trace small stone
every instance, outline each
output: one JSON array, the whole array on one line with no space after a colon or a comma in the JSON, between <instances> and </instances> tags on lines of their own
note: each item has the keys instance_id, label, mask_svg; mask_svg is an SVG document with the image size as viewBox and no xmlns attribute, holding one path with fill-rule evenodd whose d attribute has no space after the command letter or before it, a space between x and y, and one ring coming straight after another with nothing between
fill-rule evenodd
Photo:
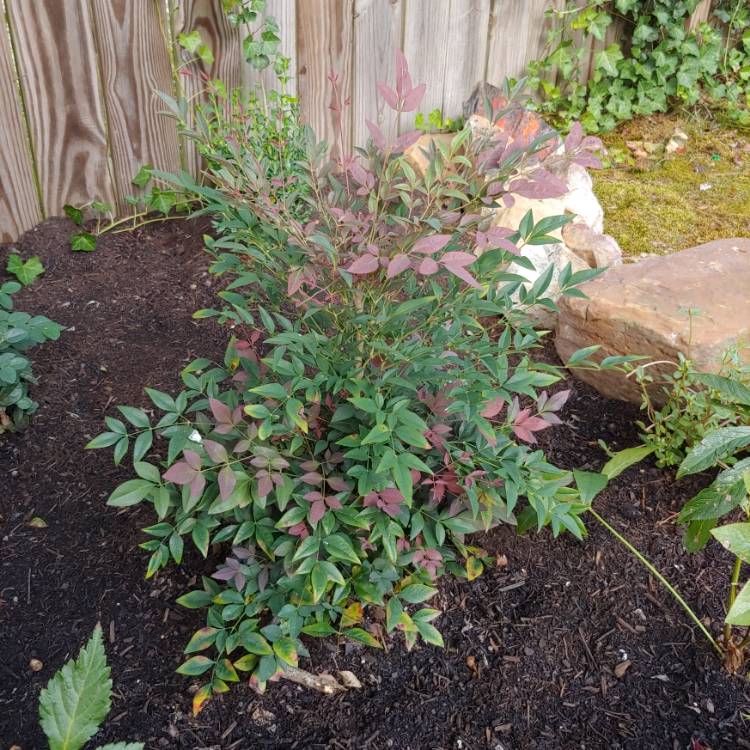
<instances>
[{"instance_id":1,"label":"small stone","mask_svg":"<svg viewBox=\"0 0 750 750\"><path fill-rule=\"evenodd\" d=\"M350 688L357 689L361 689L362 685L358 678L351 671L343 670L339 671L339 675L345 687Z\"/></svg>"},{"instance_id":2,"label":"small stone","mask_svg":"<svg viewBox=\"0 0 750 750\"><path fill-rule=\"evenodd\" d=\"M681 129L676 129L667 143L665 149L668 154L681 153L685 150L688 140L688 136Z\"/></svg>"},{"instance_id":3,"label":"small stone","mask_svg":"<svg viewBox=\"0 0 750 750\"><path fill-rule=\"evenodd\" d=\"M34 658L30 660L29 664L29 668L34 672L40 672L43 668L43 663L39 660Z\"/></svg>"},{"instance_id":4,"label":"small stone","mask_svg":"<svg viewBox=\"0 0 750 750\"><path fill-rule=\"evenodd\" d=\"M562 238L566 246L593 268L601 268L622 265L622 251L618 243L613 237L597 232L583 222L572 222L562 227Z\"/></svg>"}]
</instances>

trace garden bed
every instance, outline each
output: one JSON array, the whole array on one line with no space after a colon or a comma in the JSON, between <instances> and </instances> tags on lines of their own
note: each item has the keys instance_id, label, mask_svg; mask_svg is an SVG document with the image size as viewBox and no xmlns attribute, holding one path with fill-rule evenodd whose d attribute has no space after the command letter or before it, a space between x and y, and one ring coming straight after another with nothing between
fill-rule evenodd
<instances>
[{"instance_id":1,"label":"garden bed","mask_svg":"<svg viewBox=\"0 0 750 750\"><path fill-rule=\"evenodd\" d=\"M399 635L389 641L387 653L330 640L311 643L311 659L301 665L315 672L351 669L364 688L328 698L283 682L273 684L262 698L243 686L211 702L196 720L190 717L190 681L175 673L186 638L200 625L202 614L181 609L174 600L188 588L188 574L143 578L147 554L137 549L148 517L106 507L106 496L129 472L112 466L107 452L83 452L84 443L102 430L102 420L119 402L147 406L143 386L175 391L179 369L196 356L222 357L226 334L209 321L191 321L192 310L212 305L213 294L201 237L206 225L174 221L103 239L94 254L71 254L67 247L72 224L50 219L16 243L24 256L39 254L48 271L30 290L19 294L19 308L46 315L73 329L32 354L40 384L33 391L41 406L27 433L0 441L0 633L0 738L3 748L15 744L26 750L43 746L35 712L39 691L56 669L86 641L97 619L102 623L115 686L114 706L99 740L139 739L149 748L506 748L701 748L748 747L744 716L750 694L743 677L727 677L710 649L672 600L605 531L589 519L591 536L582 544L567 536L552 544L549 532L519 538L506 526L477 540L502 563L471 583L443 579L438 603L446 649L419 646L407 654ZM695 556L684 553L673 516L702 480L675 481L673 474L649 466L622 474L596 502L601 512L655 562L718 633L728 565L718 544ZM634 408L604 399L573 380L573 395L563 414L565 425L541 436L550 461L569 468L598 469L604 459L597 438L619 449L637 443ZM191 555L184 570L211 571L212 566ZM42 661L42 671L31 671L30 659Z\"/></svg>"}]
</instances>

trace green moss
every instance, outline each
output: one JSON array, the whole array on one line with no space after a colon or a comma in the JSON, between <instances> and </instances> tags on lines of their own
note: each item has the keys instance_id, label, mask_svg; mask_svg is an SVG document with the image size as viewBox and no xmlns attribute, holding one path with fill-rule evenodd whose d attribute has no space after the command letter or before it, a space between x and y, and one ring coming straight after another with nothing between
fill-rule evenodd
<instances>
[{"instance_id":1,"label":"green moss","mask_svg":"<svg viewBox=\"0 0 750 750\"><path fill-rule=\"evenodd\" d=\"M714 122L681 119L675 115L634 120L604 139L612 155L629 154L625 141L645 141L663 146L677 127L690 136L684 153L669 155L663 153L623 166L611 167L594 173L595 190L605 211L605 231L617 239L626 255L645 253L668 253L723 237L750 236L750 145L747 134Z\"/></svg>"}]
</instances>

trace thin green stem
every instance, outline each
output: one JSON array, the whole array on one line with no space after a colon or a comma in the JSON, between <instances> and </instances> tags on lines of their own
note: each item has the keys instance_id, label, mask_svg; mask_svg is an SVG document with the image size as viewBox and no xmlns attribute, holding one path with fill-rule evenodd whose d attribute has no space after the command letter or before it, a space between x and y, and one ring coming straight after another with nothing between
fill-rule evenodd
<instances>
[{"instance_id":1,"label":"thin green stem","mask_svg":"<svg viewBox=\"0 0 750 750\"><path fill-rule=\"evenodd\" d=\"M742 560L736 556L732 572L729 590L727 612L731 609L734 604L739 586L739 581L742 565ZM725 623L723 632L723 636L725 647L730 643L732 634L732 625Z\"/></svg>"},{"instance_id":2,"label":"thin green stem","mask_svg":"<svg viewBox=\"0 0 750 750\"><path fill-rule=\"evenodd\" d=\"M648 559L632 544L595 511L590 507L589 511L597 521L634 555L660 582L672 595L694 622L719 655L723 655L721 647L701 621L697 615L679 593Z\"/></svg>"}]
</instances>

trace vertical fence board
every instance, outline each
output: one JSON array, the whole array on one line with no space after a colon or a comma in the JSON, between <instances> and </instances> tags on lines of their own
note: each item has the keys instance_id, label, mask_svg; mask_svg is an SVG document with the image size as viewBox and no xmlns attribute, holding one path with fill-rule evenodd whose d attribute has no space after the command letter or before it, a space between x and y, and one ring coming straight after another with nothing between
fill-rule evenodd
<instances>
[{"instance_id":1,"label":"vertical fence board","mask_svg":"<svg viewBox=\"0 0 750 750\"><path fill-rule=\"evenodd\" d=\"M11 241L36 224L41 218L30 151L28 146L25 122L20 104L10 45L3 16L0 20L0 241Z\"/></svg>"},{"instance_id":2,"label":"vertical fence board","mask_svg":"<svg viewBox=\"0 0 750 750\"><path fill-rule=\"evenodd\" d=\"M377 91L377 82L382 81L393 87L395 79L395 51L401 48L404 0L356 0L354 26L354 76L352 101L353 139L355 145L365 145L370 134L364 121L369 120L380 126L387 138L396 137L398 129L398 118L396 113L387 106Z\"/></svg>"},{"instance_id":3,"label":"vertical fence board","mask_svg":"<svg viewBox=\"0 0 750 750\"><path fill-rule=\"evenodd\" d=\"M230 26L223 11L221 0L178 0L173 15L173 37L176 48L176 56L181 69L179 79L184 95L191 100L199 100L208 79L221 79L228 90L238 87L242 84L242 68L244 64L241 51L241 39L240 30ZM189 33L198 30L203 40L213 52L214 60L211 65L205 65L202 61L196 60L185 50L180 47L177 41L180 33ZM194 144L190 142L183 142L183 158L186 170L197 176L200 169L200 159Z\"/></svg>"},{"instance_id":4,"label":"vertical fence board","mask_svg":"<svg viewBox=\"0 0 750 750\"><path fill-rule=\"evenodd\" d=\"M505 78L519 78L523 76L528 62L538 57L544 49L549 23L544 11L549 7L549 0L494 0L490 25L490 33L487 63L487 80L494 85L500 85Z\"/></svg>"},{"instance_id":5,"label":"vertical fence board","mask_svg":"<svg viewBox=\"0 0 750 750\"><path fill-rule=\"evenodd\" d=\"M286 92L295 95L297 88L296 76L297 72L296 25L296 0L267 0L265 15L275 18L279 26L280 50L281 54L290 59L289 73L290 79L286 87ZM276 76L270 68L260 72L243 61L243 86L247 89L261 82L268 90L278 88ZM247 32L243 28L242 37ZM257 28L258 24L254 24L253 28Z\"/></svg>"},{"instance_id":6,"label":"vertical fence board","mask_svg":"<svg viewBox=\"0 0 750 750\"><path fill-rule=\"evenodd\" d=\"M688 25L689 30L695 30L702 22L709 20L714 5L716 4L714 0L701 0L689 20Z\"/></svg>"},{"instance_id":7,"label":"vertical fence board","mask_svg":"<svg viewBox=\"0 0 750 750\"><path fill-rule=\"evenodd\" d=\"M409 63L414 84L427 83L426 94L420 106L420 111L429 112L443 107L443 89L442 82L446 74L446 66L461 57L466 50L447 50L446 45L452 20L450 16L451 0L432 0L428 3L411 1L406 2L404 22L404 53ZM401 130L410 130L413 123L414 113L405 113L400 124Z\"/></svg>"},{"instance_id":8,"label":"vertical fence board","mask_svg":"<svg viewBox=\"0 0 750 750\"><path fill-rule=\"evenodd\" d=\"M159 169L173 171L179 169L179 155L175 122L161 113L166 108L155 92L172 93L172 78L168 51L162 30L156 0L92 0L98 44L102 84L107 110L111 151L114 169L115 186L120 210L127 210L125 196L138 191L131 181L138 168L145 163L152 163Z\"/></svg>"},{"instance_id":9,"label":"vertical fence board","mask_svg":"<svg viewBox=\"0 0 750 750\"><path fill-rule=\"evenodd\" d=\"M484 80L490 15L490 0L451 0L448 34L445 44L445 54L447 58L442 84L443 92L442 108L446 116L454 117L461 114L463 102L466 101L475 85ZM436 80L435 85L440 85Z\"/></svg>"},{"instance_id":10,"label":"vertical fence board","mask_svg":"<svg viewBox=\"0 0 750 750\"><path fill-rule=\"evenodd\" d=\"M352 83L352 35L354 0L298 0L296 29L298 76L298 88L303 119L313 127L319 139L324 139L333 144L337 144L339 127L343 136L343 149L348 152L351 148L351 107L346 107L339 113L331 111L332 89L327 75L332 72L338 76L338 85L343 99L350 98Z\"/></svg>"},{"instance_id":11,"label":"vertical fence board","mask_svg":"<svg viewBox=\"0 0 750 750\"><path fill-rule=\"evenodd\" d=\"M59 214L65 203L81 204L95 199L114 204L114 193L107 148L106 120L101 97L92 25L88 5L82 0L36 0L32 3L8 0L8 8L16 47L19 77L24 90L32 141L38 170L43 203L48 214Z\"/></svg>"}]
</instances>

